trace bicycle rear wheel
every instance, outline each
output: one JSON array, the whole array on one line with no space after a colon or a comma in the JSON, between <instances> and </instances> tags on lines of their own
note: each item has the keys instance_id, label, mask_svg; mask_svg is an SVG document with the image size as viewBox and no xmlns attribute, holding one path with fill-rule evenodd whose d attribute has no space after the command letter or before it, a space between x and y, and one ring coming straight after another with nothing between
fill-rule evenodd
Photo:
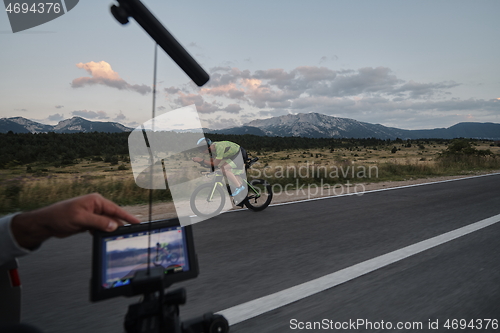
<instances>
[{"instance_id":1,"label":"bicycle rear wheel","mask_svg":"<svg viewBox=\"0 0 500 333\"><path fill-rule=\"evenodd\" d=\"M203 217L212 217L218 215L222 210L224 208L226 197L225 193L221 187L212 183L204 184L195 189L195 190L191 196L190 203L191 208L194 213L198 216Z\"/></svg>"},{"instance_id":2,"label":"bicycle rear wheel","mask_svg":"<svg viewBox=\"0 0 500 333\"><path fill-rule=\"evenodd\" d=\"M271 203L273 195L272 191L272 187L267 181L260 179L252 179L250 183L248 190L247 198L245 202L245 206L250 209L254 211L260 211L264 209Z\"/></svg>"}]
</instances>

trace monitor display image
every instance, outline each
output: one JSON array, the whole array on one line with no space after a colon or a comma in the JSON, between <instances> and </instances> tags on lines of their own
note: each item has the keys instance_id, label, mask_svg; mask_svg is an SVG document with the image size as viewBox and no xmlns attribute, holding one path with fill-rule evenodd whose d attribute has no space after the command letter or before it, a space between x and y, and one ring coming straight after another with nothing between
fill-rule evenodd
<instances>
[{"instance_id":1,"label":"monitor display image","mask_svg":"<svg viewBox=\"0 0 500 333\"><path fill-rule=\"evenodd\" d=\"M189 262L186 257L187 252L185 238L185 233L182 227L170 227L161 229L153 230L149 236L147 231L133 233L131 234L106 237L102 238L103 246L103 260L102 275L101 279L103 288L109 289L129 284L137 271L147 268L148 258L148 253L150 253L150 267L158 266L162 266L166 275L189 271ZM148 252L148 243L150 237L151 244Z\"/></svg>"}]
</instances>

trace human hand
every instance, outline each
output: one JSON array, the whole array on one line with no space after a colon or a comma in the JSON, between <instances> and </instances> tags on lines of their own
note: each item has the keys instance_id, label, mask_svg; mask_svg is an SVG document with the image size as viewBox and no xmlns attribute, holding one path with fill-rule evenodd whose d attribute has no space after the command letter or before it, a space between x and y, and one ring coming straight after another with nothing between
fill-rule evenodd
<instances>
[{"instance_id":1,"label":"human hand","mask_svg":"<svg viewBox=\"0 0 500 333\"><path fill-rule=\"evenodd\" d=\"M193 159L191 159L195 162L200 163L203 161L203 158L199 157L193 157Z\"/></svg>"},{"instance_id":2,"label":"human hand","mask_svg":"<svg viewBox=\"0 0 500 333\"><path fill-rule=\"evenodd\" d=\"M29 212L19 214L12 219L11 228L14 237L20 246L27 249L34 249L50 237L64 238L88 230L114 231L118 226L122 225L126 222L133 224L141 222L136 218L111 201L101 196L100 194L95 193L59 202L52 205Z\"/></svg>"}]
</instances>

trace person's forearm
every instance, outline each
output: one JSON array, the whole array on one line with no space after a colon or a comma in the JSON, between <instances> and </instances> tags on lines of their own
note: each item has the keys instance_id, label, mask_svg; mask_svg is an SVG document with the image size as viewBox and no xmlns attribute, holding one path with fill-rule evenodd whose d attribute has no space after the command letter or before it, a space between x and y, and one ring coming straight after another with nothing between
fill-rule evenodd
<instances>
[{"instance_id":1,"label":"person's forearm","mask_svg":"<svg viewBox=\"0 0 500 333\"><path fill-rule=\"evenodd\" d=\"M18 214L11 220L11 231L18 245L26 249L32 250L38 247L46 240L51 237L50 230L40 221L43 221L43 217L35 211Z\"/></svg>"},{"instance_id":2,"label":"person's forearm","mask_svg":"<svg viewBox=\"0 0 500 333\"><path fill-rule=\"evenodd\" d=\"M141 223L138 219L124 210L114 203L104 198L100 194L94 193L59 202L52 205L29 212L17 215L12 218L10 229L14 238L18 245L26 249L33 249L38 247L46 240L52 237L64 238L88 230L100 230L109 232L114 230L125 222L132 223Z\"/></svg>"}]
</instances>

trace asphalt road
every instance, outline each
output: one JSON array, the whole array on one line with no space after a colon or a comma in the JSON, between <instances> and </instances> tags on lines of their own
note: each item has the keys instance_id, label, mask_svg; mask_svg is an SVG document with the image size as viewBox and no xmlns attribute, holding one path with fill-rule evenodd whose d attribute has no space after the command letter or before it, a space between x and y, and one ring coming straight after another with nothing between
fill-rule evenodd
<instances>
[{"instance_id":1,"label":"asphalt road","mask_svg":"<svg viewBox=\"0 0 500 333\"><path fill-rule=\"evenodd\" d=\"M462 180L369 193L359 196L347 196L271 207L259 213L247 211L227 213L194 226L194 231L201 272L197 279L177 284L187 288L189 302L181 308L182 318L189 318L210 311L217 312L312 280L382 255L496 215L500 214L500 174ZM439 325L435 332L449 332L444 326L447 319L464 319L478 327L479 320L500 319L500 223L490 226L410 257L304 299L232 326L230 332L320 332L329 330L308 330L292 329L310 322L327 322L341 324L364 319L373 326L346 327L355 332L409 331L426 331L430 323ZM129 305L138 299L118 298L91 304L88 299L91 258L91 236L80 235L67 239L49 241L36 253L21 259L20 273L23 285L23 319L49 332L121 332L123 319ZM399 323L422 323L422 329L417 325L408 330L388 329L380 324ZM481 329L467 328L459 331L500 331L485 328L485 320Z\"/></svg>"}]
</instances>

